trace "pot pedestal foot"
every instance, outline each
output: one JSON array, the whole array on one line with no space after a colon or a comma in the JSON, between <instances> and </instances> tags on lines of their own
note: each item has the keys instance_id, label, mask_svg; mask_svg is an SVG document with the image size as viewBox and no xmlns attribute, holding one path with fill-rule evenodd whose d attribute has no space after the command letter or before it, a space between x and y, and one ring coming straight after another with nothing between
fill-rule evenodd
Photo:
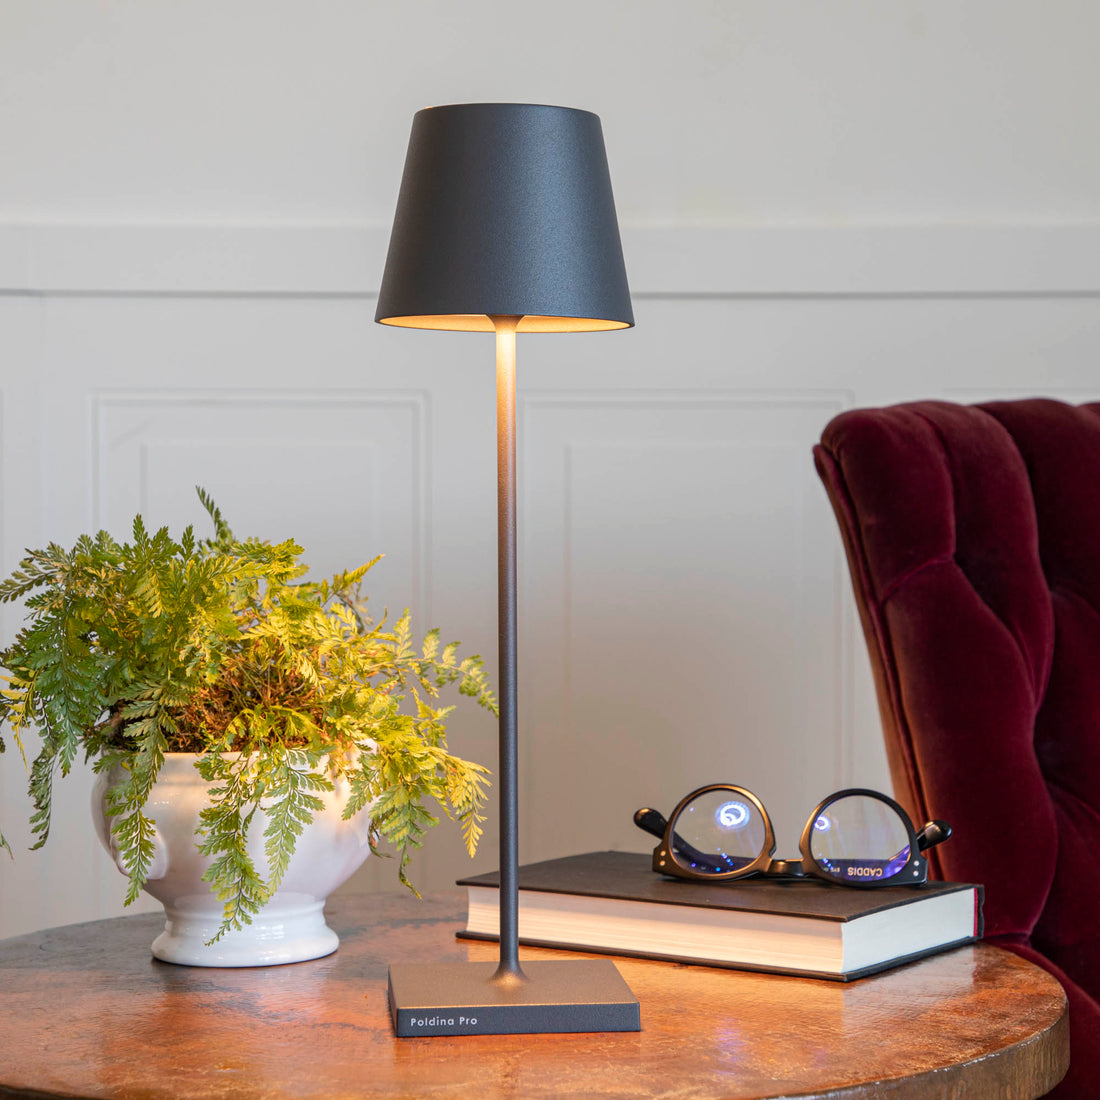
<instances>
[{"instance_id":1,"label":"pot pedestal foot","mask_svg":"<svg viewBox=\"0 0 1100 1100\"><path fill-rule=\"evenodd\" d=\"M165 929L152 943L152 955L159 960L180 965L212 967L244 967L286 964L323 957L337 950L339 939L325 922L323 911L324 903L320 902L273 910L271 902L242 929L230 931L214 944L207 944L218 931L221 913L201 913L166 907Z\"/></svg>"}]
</instances>

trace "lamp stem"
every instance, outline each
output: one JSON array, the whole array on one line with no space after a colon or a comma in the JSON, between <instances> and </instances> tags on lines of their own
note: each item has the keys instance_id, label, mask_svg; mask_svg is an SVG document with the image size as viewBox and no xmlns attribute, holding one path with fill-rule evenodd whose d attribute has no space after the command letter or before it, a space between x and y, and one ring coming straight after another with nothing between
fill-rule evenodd
<instances>
[{"instance_id":1,"label":"lamp stem","mask_svg":"<svg viewBox=\"0 0 1100 1100\"><path fill-rule=\"evenodd\" d=\"M527 980L518 959L518 795L517 652L517 530L516 507L516 332L520 316L493 316L496 341L497 413L498 623L499 735L499 765L498 772L500 827L499 852L500 963L493 980L510 984Z\"/></svg>"}]
</instances>

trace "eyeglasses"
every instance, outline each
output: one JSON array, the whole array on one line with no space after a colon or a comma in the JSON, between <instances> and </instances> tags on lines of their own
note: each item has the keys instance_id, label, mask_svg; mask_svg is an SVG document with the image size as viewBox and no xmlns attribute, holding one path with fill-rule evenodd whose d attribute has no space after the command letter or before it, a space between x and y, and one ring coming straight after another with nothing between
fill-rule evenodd
<instances>
[{"instance_id":1,"label":"eyeglasses","mask_svg":"<svg viewBox=\"0 0 1100 1100\"><path fill-rule=\"evenodd\" d=\"M841 790L825 798L810 814L800 838L801 860L773 860L776 845L772 823L762 802L748 789L729 784L713 784L693 791L680 801L667 821L657 810L642 808L633 815L636 826L662 839L652 855L654 872L700 881L728 881L758 874L799 878L810 876L850 886L865 887L924 883L927 878L927 862L920 853L950 838L952 829L944 821L930 820L917 832L902 806L881 792L858 788Z\"/></svg>"}]
</instances>

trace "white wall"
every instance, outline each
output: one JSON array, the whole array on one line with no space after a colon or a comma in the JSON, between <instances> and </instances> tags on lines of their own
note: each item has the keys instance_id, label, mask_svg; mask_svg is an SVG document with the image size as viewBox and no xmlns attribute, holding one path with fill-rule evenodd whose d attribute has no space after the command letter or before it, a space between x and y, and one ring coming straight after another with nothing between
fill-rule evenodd
<instances>
[{"instance_id":1,"label":"white wall","mask_svg":"<svg viewBox=\"0 0 1100 1100\"><path fill-rule=\"evenodd\" d=\"M551 7L520 2L273 0L6 0L0 8L0 130L4 134L0 219L49 221L388 224L411 113L435 102L510 99L584 106L603 115L621 217L629 225L1054 221L1093 220L1100 202L1100 159L1094 139L1098 81L1094 57L1100 14L1090 0L925 0L713 0L560 0Z\"/></svg>"},{"instance_id":2,"label":"white wall","mask_svg":"<svg viewBox=\"0 0 1100 1100\"><path fill-rule=\"evenodd\" d=\"M199 517L189 487L204 482L241 532L298 537L320 571L386 552L374 596L494 657L493 347L489 338L384 330L370 322L412 112L431 103L515 99L586 107L602 114L639 326L628 333L521 340L521 686L523 859L603 847L647 848L629 816L643 802L667 808L689 786L723 777L752 785L776 811L784 848L793 850L798 816L830 788L848 783L887 784L875 708L838 537L808 453L827 420L842 408L932 395L961 399L1043 392L1072 400L1100 397L1100 146L1097 135L1099 9L1087 2L617 2L526 4L4 1L0 17L0 566L9 573L24 549L104 524L121 533L136 509L176 527ZM18 859L0 859L0 935L118 912L122 885L87 829L87 776L60 783L56 829L46 850L27 854L25 776L12 752L0 768L0 819ZM454 831L442 828L418 863L420 884L441 889L467 869ZM453 747L492 763L495 730L480 714L455 718ZM350 889L392 888L392 867L365 868ZM474 868L495 866L494 831Z\"/></svg>"}]
</instances>

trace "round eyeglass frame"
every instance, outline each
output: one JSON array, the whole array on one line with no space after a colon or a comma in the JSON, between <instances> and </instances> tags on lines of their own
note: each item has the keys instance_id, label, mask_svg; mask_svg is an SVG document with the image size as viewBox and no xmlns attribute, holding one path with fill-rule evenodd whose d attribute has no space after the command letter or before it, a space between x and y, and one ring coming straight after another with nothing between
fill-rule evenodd
<instances>
[{"instance_id":1,"label":"round eyeglass frame","mask_svg":"<svg viewBox=\"0 0 1100 1100\"><path fill-rule=\"evenodd\" d=\"M922 855L916 831L908 814L895 800L879 791L863 788L849 788L834 792L821 801L809 815L799 841L800 860L777 860L773 858L776 846L774 829L769 814L760 799L746 788L731 784L717 783L696 789L681 799L668 819L661 842L653 851L653 870L662 874L703 882L726 882L758 874L795 878L812 877L858 889L870 889L901 885L918 885L927 881L927 859ZM862 796L882 802L895 813L906 829L910 857L900 870L888 878L858 878L839 875L824 868L812 853L811 840L815 822L828 807L841 800L852 796ZM761 814L765 831L760 853L747 866L724 872L699 872L685 866L676 859L671 841L676 823L682 811L699 797L715 791L730 792L750 802Z\"/></svg>"}]
</instances>

